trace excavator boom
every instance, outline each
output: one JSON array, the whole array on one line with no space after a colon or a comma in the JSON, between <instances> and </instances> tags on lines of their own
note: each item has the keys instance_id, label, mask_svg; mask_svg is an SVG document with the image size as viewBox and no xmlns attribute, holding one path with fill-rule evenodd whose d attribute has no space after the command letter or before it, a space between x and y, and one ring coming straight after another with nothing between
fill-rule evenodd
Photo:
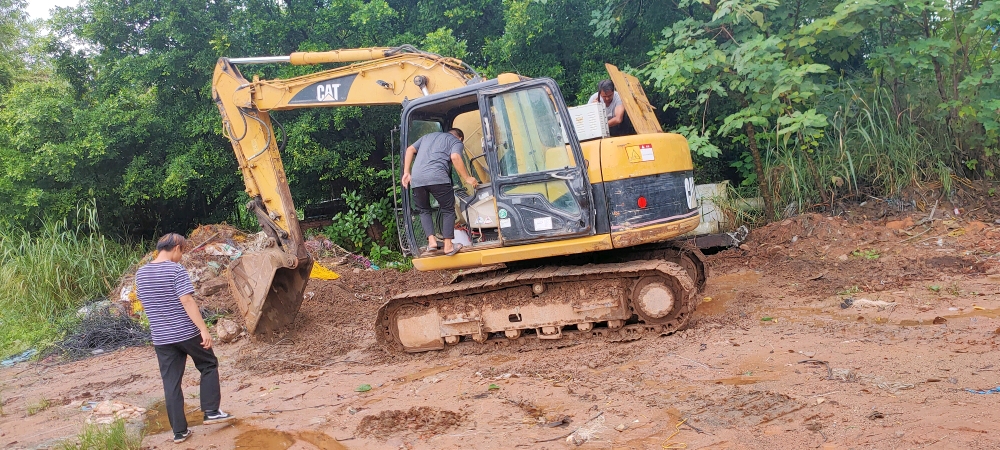
<instances>
[{"instance_id":1,"label":"excavator boom","mask_svg":"<svg viewBox=\"0 0 1000 450\"><path fill-rule=\"evenodd\" d=\"M231 141L250 201L246 206L256 217L268 239L262 250L244 255L229 267L230 287L250 334L259 336L276 332L293 320L299 308L313 262L306 249L281 158L283 144L276 139L269 111L317 107L401 104L408 100L474 83L480 79L477 73L461 61L417 50L409 46L390 48L351 49L326 52L303 52L274 57L219 59L213 77L213 98L223 118L223 132ZM298 65L333 63L354 63L286 80L246 80L235 64L287 63Z\"/></svg>"}]
</instances>

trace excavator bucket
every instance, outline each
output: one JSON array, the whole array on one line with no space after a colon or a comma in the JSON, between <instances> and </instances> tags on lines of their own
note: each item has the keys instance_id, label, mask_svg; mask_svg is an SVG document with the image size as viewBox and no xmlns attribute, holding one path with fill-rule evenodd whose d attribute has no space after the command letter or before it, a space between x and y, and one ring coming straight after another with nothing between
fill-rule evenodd
<instances>
[{"instance_id":1,"label":"excavator bucket","mask_svg":"<svg viewBox=\"0 0 1000 450\"><path fill-rule=\"evenodd\" d=\"M230 265L229 272L230 287L240 312L244 318L247 331L254 337L266 337L278 332L294 320L301 304L313 263L312 259L297 265L294 256L272 247L261 251L245 254Z\"/></svg>"}]
</instances>

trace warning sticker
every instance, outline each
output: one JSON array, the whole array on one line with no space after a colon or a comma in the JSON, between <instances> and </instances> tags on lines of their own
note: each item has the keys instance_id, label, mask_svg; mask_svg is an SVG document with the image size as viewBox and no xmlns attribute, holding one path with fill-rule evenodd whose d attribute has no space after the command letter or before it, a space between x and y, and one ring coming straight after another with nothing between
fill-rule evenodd
<instances>
[{"instance_id":1,"label":"warning sticker","mask_svg":"<svg viewBox=\"0 0 1000 450\"><path fill-rule=\"evenodd\" d=\"M535 231L541 231L550 230L553 228L552 221L552 217L544 217L540 218L534 218L534 227Z\"/></svg>"},{"instance_id":2,"label":"warning sticker","mask_svg":"<svg viewBox=\"0 0 1000 450\"><path fill-rule=\"evenodd\" d=\"M507 218L505 219L501 219L499 220L499 224L501 228L509 228L511 225L511 219Z\"/></svg>"},{"instance_id":3,"label":"warning sticker","mask_svg":"<svg viewBox=\"0 0 1000 450\"><path fill-rule=\"evenodd\" d=\"M654 160L653 148L651 144L643 144L635 146L629 146L625 148L631 163L635 163Z\"/></svg>"}]
</instances>

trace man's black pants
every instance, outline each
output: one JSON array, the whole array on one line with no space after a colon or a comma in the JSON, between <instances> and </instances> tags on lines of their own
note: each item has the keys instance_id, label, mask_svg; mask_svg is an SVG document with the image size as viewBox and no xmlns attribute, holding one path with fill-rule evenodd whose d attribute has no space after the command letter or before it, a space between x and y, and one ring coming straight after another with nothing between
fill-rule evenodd
<instances>
[{"instance_id":1,"label":"man's black pants","mask_svg":"<svg viewBox=\"0 0 1000 450\"><path fill-rule=\"evenodd\" d=\"M187 359L190 355L195 365L201 374L200 393L201 411L214 411L219 409L221 398L220 385L218 371L218 361L212 350L203 348L201 334L192 338L178 343L154 346L158 361L164 388L166 412L174 434L186 431L188 426L185 414L184 398L181 385Z\"/></svg>"},{"instance_id":2,"label":"man's black pants","mask_svg":"<svg viewBox=\"0 0 1000 450\"><path fill-rule=\"evenodd\" d=\"M426 236L434 235L434 229L431 215L432 211L429 199L429 195L433 195L439 204L442 216L441 230L442 236L446 239L454 239L454 227L457 216L455 210L455 193L451 184L437 184L439 185L422 186L413 188L413 197L416 208L420 215L421 224Z\"/></svg>"}]
</instances>

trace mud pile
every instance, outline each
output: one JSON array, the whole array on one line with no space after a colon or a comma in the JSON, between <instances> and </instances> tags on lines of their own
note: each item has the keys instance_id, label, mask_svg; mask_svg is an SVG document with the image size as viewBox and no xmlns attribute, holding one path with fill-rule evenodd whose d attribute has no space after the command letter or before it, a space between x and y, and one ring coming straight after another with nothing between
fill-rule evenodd
<instances>
[{"instance_id":1,"label":"mud pile","mask_svg":"<svg viewBox=\"0 0 1000 450\"><path fill-rule=\"evenodd\" d=\"M241 349L236 364L239 368L259 373L271 373L331 366L336 364L371 363L382 360L389 356L375 344L374 323L378 309L392 296L408 290L441 285L450 279L450 274L442 272L421 272L414 270L403 272L392 269L372 270L350 265L334 265L334 259L320 259L319 263L342 275L338 280L310 280L297 318L285 334L273 342L256 342Z\"/></svg>"}]
</instances>

